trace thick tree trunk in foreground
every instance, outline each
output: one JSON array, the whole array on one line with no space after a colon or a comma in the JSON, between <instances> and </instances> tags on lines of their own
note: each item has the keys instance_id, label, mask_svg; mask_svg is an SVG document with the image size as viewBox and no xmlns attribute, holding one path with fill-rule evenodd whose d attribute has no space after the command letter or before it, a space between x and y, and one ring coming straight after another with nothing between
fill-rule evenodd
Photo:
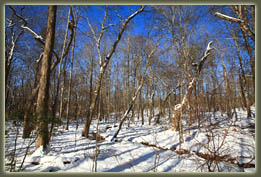
<instances>
[{"instance_id":1,"label":"thick tree trunk in foreground","mask_svg":"<svg viewBox=\"0 0 261 177\"><path fill-rule=\"evenodd\" d=\"M204 55L200 61L197 65L197 66L194 77L193 78L188 87L187 92L184 96L181 104L179 104L175 105L174 114L171 124L171 129L174 131L179 131L179 122L181 117L182 111L186 107L189 100L191 96L193 90L197 81L203 65L210 53L212 41L210 42L209 42L206 50L204 54Z\"/></svg>"},{"instance_id":2,"label":"thick tree trunk in foreground","mask_svg":"<svg viewBox=\"0 0 261 177\"><path fill-rule=\"evenodd\" d=\"M29 103L28 103L24 117L24 127L23 138L29 138L31 132L34 128L35 127L29 117L30 112L34 112L35 107L33 104L36 102L34 101L38 95L39 85L39 76L38 69L42 59L42 53L38 61L36 69L37 76L35 78L34 84L34 88L31 96L29 99ZM61 58L57 56L59 55L52 49L52 53L56 56L56 61L52 63L51 67L50 72L54 71L56 67L60 62L64 58L67 56L72 42L73 38L74 27L70 28L66 26L67 32L68 28L69 28L70 32L70 38L68 43L66 47L65 44L66 39L65 37L63 50ZM27 21L21 16L17 15L18 18L24 21L24 24L20 27L23 29L34 35L34 39L38 41L41 45L45 45L45 43L41 36L35 33L33 30L26 26L27 25ZM57 90L52 107L52 115L53 119L55 117L57 101L58 99L58 93L60 82L60 77L58 77ZM74 24L74 18L72 13L69 13L68 18L69 21L69 15L71 15L72 19L69 23ZM34 108L32 110L31 106L32 107Z\"/></svg>"},{"instance_id":3,"label":"thick tree trunk in foreground","mask_svg":"<svg viewBox=\"0 0 261 177\"><path fill-rule=\"evenodd\" d=\"M49 142L48 141L48 108L49 92L50 78L50 74L53 46L54 46L55 30L56 16L57 6L49 6L48 13L48 22L46 38L42 63L40 74L39 90L38 94L36 110L37 122L37 134L36 145L36 149L43 145L43 147L44 151L45 150Z\"/></svg>"}]
</instances>

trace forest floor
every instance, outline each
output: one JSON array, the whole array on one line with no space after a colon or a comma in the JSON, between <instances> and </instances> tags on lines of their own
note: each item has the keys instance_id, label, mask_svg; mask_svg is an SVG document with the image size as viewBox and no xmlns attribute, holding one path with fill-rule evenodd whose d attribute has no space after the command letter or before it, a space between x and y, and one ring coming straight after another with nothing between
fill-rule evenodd
<instances>
[{"instance_id":1,"label":"forest floor","mask_svg":"<svg viewBox=\"0 0 261 177\"><path fill-rule=\"evenodd\" d=\"M114 122L107 122L101 121L99 124L100 140L97 144L98 151L96 152L96 140L88 138L82 137L81 132L85 121L81 121L77 129L75 121L70 123L69 130L64 130L63 127L56 128L52 137L49 148L47 153L43 153L42 148L38 148L35 152L35 134L29 139L22 139L22 122L19 126L15 126L10 122L6 122L5 131L5 170L10 172L10 164L15 164L15 171L28 172L91 172L95 171L95 153L97 156L97 172L206 172L210 171L229 172L255 172L255 118L246 118L246 112L242 110L237 110L238 117L237 121L229 119L226 115L218 112L215 115L211 114L206 114L206 118L202 120L200 130L196 122L188 127L188 121L183 120L184 127L183 132L184 143L180 143L180 139L179 132L170 131L168 120L161 118L161 124L152 123L152 125L145 124L141 126L141 120L128 124L128 120L123 126L116 140L112 142L111 139L118 127L114 126ZM94 120L91 128L91 132L95 132L96 128L96 120ZM255 114L255 107L251 107L254 114Z\"/></svg>"}]
</instances>

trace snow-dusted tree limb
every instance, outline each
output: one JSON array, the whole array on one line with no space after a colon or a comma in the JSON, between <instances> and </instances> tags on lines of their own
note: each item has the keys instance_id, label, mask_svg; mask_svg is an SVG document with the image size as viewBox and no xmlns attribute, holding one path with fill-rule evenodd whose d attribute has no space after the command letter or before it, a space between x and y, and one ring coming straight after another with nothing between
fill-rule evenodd
<instances>
[{"instance_id":1,"label":"snow-dusted tree limb","mask_svg":"<svg viewBox=\"0 0 261 177\"><path fill-rule=\"evenodd\" d=\"M140 13L144 10L145 6L143 6L134 13L128 17L122 25L121 30L119 33L117 38L113 45L113 48L112 46L111 50L106 57L107 60L110 59L115 50L117 45L120 40L123 33L126 27L130 20L134 18L136 15Z\"/></svg>"},{"instance_id":2,"label":"snow-dusted tree limb","mask_svg":"<svg viewBox=\"0 0 261 177\"><path fill-rule=\"evenodd\" d=\"M28 23L26 19L20 15L16 13L16 11L12 6L8 6L13 12L15 16L23 21L23 25L21 25L21 28L27 31L33 35L35 39L36 40L42 44L44 47L45 43L44 40L41 35L38 35L37 33L27 26ZM57 53L54 50L53 53L56 57L57 58L59 58Z\"/></svg>"},{"instance_id":3,"label":"snow-dusted tree limb","mask_svg":"<svg viewBox=\"0 0 261 177\"><path fill-rule=\"evenodd\" d=\"M13 32L11 37L12 39L11 43L11 47L8 53L8 56L5 57L8 57L8 61L11 61L13 57L13 52L14 54L15 47L18 41L23 34L23 31L21 31L17 36L16 38L14 32Z\"/></svg>"},{"instance_id":4,"label":"snow-dusted tree limb","mask_svg":"<svg viewBox=\"0 0 261 177\"><path fill-rule=\"evenodd\" d=\"M44 41L45 41L42 36L37 34L37 33L27 26L23 25L21 25L21 28L27 31L33 35L34 39L41 43L44 47L45 43ZM52 53L56 56L54 57L59 58L58 54L53 50Z\"/></svg>"},{"instance_id":5,"label":"snow-dusted tree limb","mask_svg":"<svg viewBox=\"0 0 261 177\"><path fill-rule=\"evenodd\" d=\"M68 43L66 47L65 48L63 55L60 58L58 55L54 50L52 52L55 56L56 57L56 61L53 62L51 68L51 72L52 72L59 62L68 55L69 50L73 40L74 35L74 31L75 25L74 17L73 13L70 13L71 18L71 20L68 25L67 27L70 31L70 38ZM44 47L45 43L45 40L42 36L37 34L37 33L27 26L28 23L26 19L20 15L16 13L15 9L11 6L8 7L13 11L13 12L15 16L23 21L23 25L21 25L21 28L25 30L33 35L35 39L36 40L42 44ZM70 6L70 12L72 11L72 6Z\"/></svg>"},{"instance_id":6,"label":"snow-dusted tree limb","mask_svg":"<svg viewBox=\"0 0 261 177\"><path fill-rule=\"evenodd\" d=\"M174 110L174 114L171 127L173 129L171 130L177 131L179 126L178 126L180 118L182 111L183 110L184 110L187 105L188 102L191 96L193 90L198 79L200 73L202 69L202 67L207 58L210 54L210 52L212 49L211 45L214 42L210 41L207 46L205 53L204 51L204 56L202 57L197 65L196 71L194 76L189 84L187 91L187 92L184 96L181 103L176 105L175 104Z\"/></svg>"},{"instance_id":7,"label":"snow-dusted tree limb","mask_svg":"<svg viewBox=\"0 0 261 177\"><path fill-rule=\"evenodd\" d=\"M132 98L128 108L125 112L122 119L121 120L117 131L113 136L111 140L112 142L115 139L120 131L124 121L126 120L128 115L132 109L136 100L136 99L138 96L143 86L144 78L145 74L150 63L151 58L155 51L156 51L157 47L157 45L151 52L148 57L144 71L143 71L141 80L139 86L136 91L133 97Z\"/></svg>"},{"instance_id":8,"label":"snow-dusted tree limb","mask_svg":"<svg viewBox=\"0 0 261 177\"><path fill-rule=\"evenodd\" d=\"M90 125L92 120L93 113L97 100L100 91L102 79L107 66L112 56L115 51L118 44L121 38L123 33L125 30L127 25L132 18L133 20L133 18L144 10L145 6L140 7L135 13L131 14L124 22L122 25L120 32L118 34L117 38L113 44L113 45L110 51L106 56L106 57L100 66L100 70L98 76L97 84L95 89L93 95L89 111L89 115L86 117L86 121L82 132L82 136L88 137Z\"/></svg>"},{"instance_id":9,"label":"snow-dusted tree limb","mask_svg":"<svg viewBox=\"0 0 261 177\"><path fill-rule=\"evenodd\" d=\"M27 28L27 24L28 24L26 19L20 15L16 13L16 10L11 6L8 7L13 11L13 12L15 16L19 19L23 21L23 25L21 25L21 28L31 33L32 35L33 33L34 38L44 45L44 41L42 37L43 36L38 35L38 34L28 27Z\"/></svg>"},{"instance_id":10,"label":"snow-dusted tree limb","mask_svg":"<svg viewBox=\"0 0 261 177\"><path fill-rule=\"evenodd\" d=\"M233 17L222 14L218 12L217 13L216 11L215 16L227 21L239 23L243 23L244 21L238 18Z\"/></svg>"},{"instance_id":11,"label":"snow-dusted tree limb","mask_svg":"<svg viewBox=\"0 0 261 177\"><path fill-rule=\"evenodd\" d=\"M40 43L44 45L44 40L42 36L40 35L39 35L31 29L29 27L22 25L21 28L27 31L33 35L36 40L40 42Z\"/></svg>"},{"instance_id":12,"label":"snow-dusted tree limb","mask_svg":"<svg viewBox=\"0 0 261 177\"><path fill-rule=\"evenodd\" d=\"M253 41L255 41L255 33L250 29L248 24L245 24L247 23L243 20L242 19L229 16L222 14L218 12L217 13L216 11L215 16L221 18L222 20L226 20L226 21L238 23L243 31L248 34Z\"/></svg>"}]
</instances>

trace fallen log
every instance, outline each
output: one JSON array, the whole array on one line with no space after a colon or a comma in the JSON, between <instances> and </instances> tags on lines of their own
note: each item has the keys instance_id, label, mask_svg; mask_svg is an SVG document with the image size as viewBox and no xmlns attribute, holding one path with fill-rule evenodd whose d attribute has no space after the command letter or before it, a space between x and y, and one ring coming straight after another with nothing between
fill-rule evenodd
<instances>
[{"instance_id":1,"label":"fallen log","mask_svg":"<svg viewBox=\"0 0 261 177\"><path fill-rule=\"evenodd\" d=\"M231 157L228 155L221 155L223 156L210 154L200 152L192 151L192 152L188 150L184 149L175 149L173 150L169 148L165 147L158 146L154 144L151 144L147 142L140 142L140 144L142 144L146 146L153 147L157 148L161 150L169 150L174 152L180 155L185 154L193 155L197 155L197 156L206 160L210 160L220 162L226 162L230 163L234 165L236 165L241 168L255 168L255 164L251 163L251 162L253 159L249 162L247 163L241 163L237 161L235 157Z\"/></svg>"}]
</instances>

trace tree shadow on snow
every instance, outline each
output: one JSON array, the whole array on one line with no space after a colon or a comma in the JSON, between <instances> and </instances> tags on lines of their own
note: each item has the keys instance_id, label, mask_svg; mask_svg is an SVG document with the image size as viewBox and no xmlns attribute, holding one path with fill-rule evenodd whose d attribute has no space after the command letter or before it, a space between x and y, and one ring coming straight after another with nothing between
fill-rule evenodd
<instances>
[{"instance_id":1,"label":"tree shadow on snow","mask_svg":"<svg viewBox=\"0 0 261 177\"><path fill-rule=\"evenodd\" d=\"M181 158L177 159L173 165L169 165L168 167L163 170L163 172L168 172L172 169L176 167L176 166L184 159Z\"/></svg>"},{"instance_id":2,"label":"tree shadow on snow","mask_svg":"<svg viewBox=\"0 0 261 177\"><path fill-rule=\"evenodd\" d=\"M186 142L190 142L193 138L194 139L197 133L196 131L194 132L193 133L193 134L185 139Z\"/></svg>"},{"instance_id":3,"label":"tree shadow on snow","mask_svg":"<svg viewBox=\"0 0 261 177\"><path fill-rule=\"evenodd\" d=\"M123 163L125 164L119 165L111 169L104 171L105 172L118 172L122 171L126 169L132 168L132 166L135 166L142 162L143 162L152 157L156 154L155 153L154 151L149 153L148 153L139 157L135 159L131 159L130 161ZM164 152L164 150L160 150L159 152Z\"/></svg>"}]
</instances>

